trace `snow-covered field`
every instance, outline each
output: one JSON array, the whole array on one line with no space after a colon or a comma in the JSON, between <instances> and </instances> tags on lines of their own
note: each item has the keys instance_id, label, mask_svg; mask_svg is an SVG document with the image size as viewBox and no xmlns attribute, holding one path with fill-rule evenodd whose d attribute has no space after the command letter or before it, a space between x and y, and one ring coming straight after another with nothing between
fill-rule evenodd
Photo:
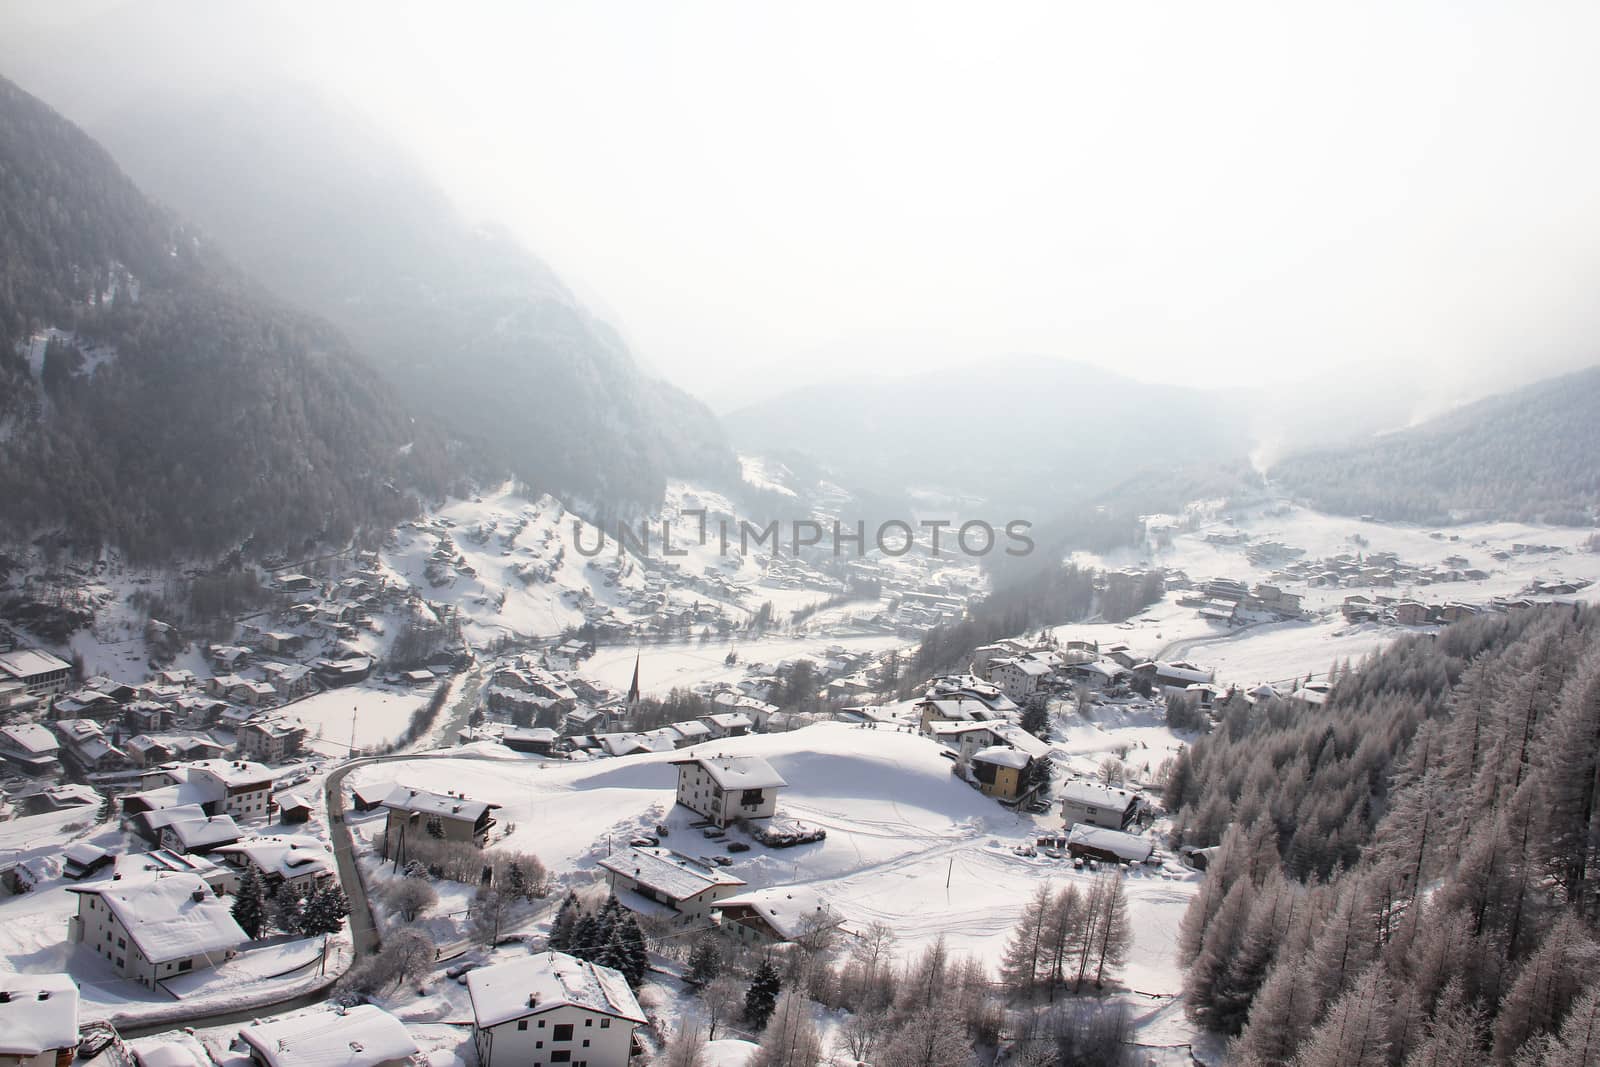
<instances>
[{"instance_id":1,"label":"snow-covered field","mask_svg":"<svg viewBox=\"0 0 1600 1067\"><path fill-rule=\"evenodd\" d=\"M1019 910L1041 883L1058 886L1095 877L1056 860L1016 857L1010 849L1045 828L1059 829L1060 816L1018 816L957 779L936 743L910 732L821 723L800 731L711 742L688 751L763 755L789 783L779 798L779 814L829 831L825 841L786 850L770 850L756 843L727 869L754 887L811 884L854 927L881 920L895 927L901 953L912 954L942 935L951 949L996 965ZM534 852L570 885L599 882L598 860L640 833L664 824L670 832L664 844L691 855L723 854L720 842L708 841L688 824L697 817L673 806L678 752L574 764L488 757L494 747L470 746L464 753L481 750L486 756L392 762L359 771L351 778L463 791L467 796L503 805L496 818L516 830L495 844ZM1171 997L1182 987L1172 948L1178 923L1196 884L1192 872L1171 865L1137 869L1125 875L1136 936L1123 981L1136 990ZM1063 744L1090 764L1128 744L1159 742L1161 753L1178 742L1166 731L1143 723L1123 729L1072 726ZM356 833L370 839L378 824L357 825Z\"/></svg>"},{"instance_id":2,"label":"snow-covered field","mask_svg":"<svg viewBox=\"0 0 1600 1067\"><path fill-rule=\"evenodd\" d=\"M833 645L847 650L874 653L908 645L893 634L846 636L808 635L793 636L777 635L759 638L740 637L736 642L692 642L657 645L602 647L579 667L580 675L625 693L630 685L637 654L643 694L664 696L670 689L715 682L736 683L747 676L751 664L764 664L769 668L783 661L807 658L818 661L828 658L826 650ZM738 652L739 661L731 667L725 663L730 646Z\"/></svg>"},{"instance_id":3,"label":"snow-covered field","mask_svg":"<svg viewBox=\"0 0 1600 1067\"><path fill-rule=\"evenodd\" d=\"M288 705L286 710L304 721L308 730L308 742L320 750L317 741L325 742L327 751L343 755L349 749L353 721L356 748L361 749L383 745L399 738L404 732L414 711L426 703L432 690L428 687L407 690L375 685L353 685L325 691Z\"/></svg>"}]
</instances>

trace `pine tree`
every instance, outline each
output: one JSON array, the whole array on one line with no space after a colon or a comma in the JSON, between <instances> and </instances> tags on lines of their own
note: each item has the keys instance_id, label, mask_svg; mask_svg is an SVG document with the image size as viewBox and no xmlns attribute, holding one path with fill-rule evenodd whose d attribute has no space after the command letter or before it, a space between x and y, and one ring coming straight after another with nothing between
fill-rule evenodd
<instances>
[{"instance_id":1,"label":"pine tree","mask_svg":"<svg viewBox=\"0 0 1600 1067\"><path fill-rule=\"evenodd\" d=\"M630 913L623 913L612 926L610 938L595 961L620 971L633 988L639 988L649 967L648 954L642 932L635 917Z\"/></svg>"},{"instance_id":2,"label":"pine tree","mask_svg":"<svg viewBox=\"0 0 1600 1067\"><path fill-rule=\"evenodd\" d=\"M344 919L350 914L350 905L342 889L335 883L329 884L315 888L306 902L301 921L302 930L309 935L319 935L336 933L342 928Z\"/></svg>"},{"instance_id":3,"label":"pine tree","mask_svg":"<svg viewBox=\"0 0 1600 1067\"><path fill-rule=\"evenodd\" d=\"M1574 1004L1571 1011L1563 1022L1559 1035L1546 1039L1537 1049L1529 1049L1526 1055L1519 1057L1518 1067L1595 1067L1600 1064L1600 982L1590 985Z\"/></svg>"},{"instance_id":4,"label":"pine tree","mask_svg":"<svg viewBox=\"0 0 1600 1067\"><path fill-rule=\"evenodd\" d=\"M1207 1028L1227 1032L1219 1011L1221 989L1227 979L1228 969L1239 954L1246 935L1255 888L1247 879L1238 879L1234 883L1212 921L1205 929L1201 950L1186 972L1184 988L1186 1011L1194 1021Z\"/></svg>"},{"instance_id":5,"label":"pine tree","mask_svg":"<svg viewBox=\"0 0 1600 1067\"><path fill-rule=\"evenodd\" d=\"M1120 873L1111 873L1101 878L1107 888L1101 895L1101 912L1094 950L1094 981L1097 989L1103 988L1106 978L1123 964L1131 941L1131 929L1123 880Z\"/></svg>"},{"instance_id":6,"label":"pine tree","mask_svg":"<svg viewBox=\"0 0 1600 1067\"><path fill-rule=\"evenodd\" d=\"M1600 949L1590 931L1576 915L1569 913L1562 917L1546 935L1541 948L1526 961L1499 1007L1494 1024L1494 1055L1501 1062L1509 1062L1525 1043L1545 1033L1553 1033L1581 992L1586 981L1600 970Z\"/></svg>"},{"instance_id":7,"label":"pine tree","mask_svg":"<svg viewBox=\"0 0 1600 1067\"><path fill-rule=\"evenodd\" d=\"M247 866L241 879L232 909L232 916L249 938L254 939L260 937L268 917L267 897L262 880L253 866Z\"/></svg>"},{"instance_id":8,"label":"pine tree","mask_svg":"<svg viewBox=\"0 0 1600 1067\"><path fill-rule=\"evenodd\" d=\"M1547 870L1556 877L1566 900L1581 909L1586 916L1594 919L1600 899L1600 880L1592 876L1600 862L1600 646L1585 655L1579 667L1561 691L1539 758L1545 823L1541 841Z\"/></svg>"},{"instance_id":9,"label":"pine tree","mask_svg":"<svg viewBox=\"0 0 1600 1067\"><path fill-rule=\"evenodd\" d=\"M720 949L712 935L706 935L697 940L691 951L688 963L687 980L693 985L704 986L719 976L722 971L722 959Z\"/></svg>"},{"instance_id":10,"label":"pine tree","mask_svg":"<svg viewBox=\"0 0 1600 1067\"><path fill-rule=\"evenodd\" d=\"M1392 998L1389 983L1381 965L1373 965L1356 978L1348 991L1335 1001L1327 1016L1311 1034L1295 1059L1295 1067L1387 1067L1390 1044L1388 1036Z\"/></svg>"},{"instance_id":11,"label":"pine tree","mask_svg":"<svg viewBox=\"0 0 1600 1067\"><path fill-rule=\"evenodd\" d=\"M1054 899L1047 885L1041 885L1034 896L1024 907L1005 950L1001 965L1001 976L1007 987L1015 995L1024 995L1036 989L1047 972L1045 965L1046 950L1044 932L1047 916L1053 907Z\"/></svg>"},{"instance_id":12,"label":"pine tree","mask_svg":"<svg viewBox=\"0 0 1600 1067\"><path fill-rule=\"evenodd\" d=\"M1485 1058L1485 1027L1482 1013L1466 1002L1462 986L1459 980L1448 985L1425 1028L1423 1040L1405 1059L1403 1067L1454 1067L1482 1062Z\"/></svg>"},{"instance_id":13,"label":"pine tree","mask_svg":"<svg viewBox=\"0 0 1600 1067\"><path fill-rule=\"evenodd\" d=\"M764 1029L775 1008L781 985L780 973L770 959L764 959L755 974L745 997L745 1018L755 1029Z\"/></svg>"},{"instance_id":14,"label":"pine tree","mask_svg":"<svg viewBox=\"0 0 1600 1067\"><path fill-rule=\"evenodd\" d=\"M574 943L576 928L582 915L582 908L576 893L569 890L559 907L553 920L546 947L554 951L568 952Z\"/></svg>"}]
</instances>

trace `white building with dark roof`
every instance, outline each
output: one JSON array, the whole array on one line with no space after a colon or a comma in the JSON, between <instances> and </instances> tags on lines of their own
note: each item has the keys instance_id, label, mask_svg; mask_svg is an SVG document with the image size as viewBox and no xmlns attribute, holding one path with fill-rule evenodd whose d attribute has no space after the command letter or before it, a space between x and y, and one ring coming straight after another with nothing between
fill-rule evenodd
<instances>
[{"instance_id":1,"label":"white building with dark roof","mask_svg":"<svg viewBox=\"0 0 1600 1067\"><path fill-rule=\"evenodd\" d=\"M631 846L599 861L599 866L607 870L610 889L624 906L638 913L689 922L709 919L712 907L719 901L733 894L747 883L723 869L665 848Z\"/></svg>"},{"instance_id":2,"label":"white building with dark roof","mask_svg":"<svg viewBox=\"0 0 1600 1067\"><path fill-rule=\"evenodd\" d=\"M232 916L228 904L216 897L205 881L193 874L174 873L66 887L68 892L79 894L79 911L71 920L68 939L102 955L118 974L153 988L158 981L218 965L233 956L248 938Z\"/></svg>"},{"instance_id":3,"label":"white building with dark roof","mask_svg":"<svg viewBox=\"0 0 1600 1067\"><path fill-rule=\"evenodd\" d=\"M28 974L0 973L0 1063L8 1067L64 1067L72 1062L78 1043L79 989L68 974Z\"/></svg>"},{"instance_id":4,"label":"white building with dark roof","mask_svg":"<svg viewBox=\"0 0 1600 1067\"><path fill-rule=\"evenodd\" d=\"M628 1067L634 1029L647 1021L637 1000L620 972L557 952L546 952L476 969L466 975L474 1016L474 1039L481 1067L541 1067L558 1064L584 1064L588 1067Z\"/></svg>"},{"instance_id":5,"label":"white building with dark roof","mask_svg":"<svg viewBox=\"0 0 1600 1067\"><path fill-rule=\"evenodd\" d=\"M679 774L676 801L722 828L734 820L769 818L775 813L778 792L788 784L765 759L755 756L696 756L672 761Z\"/></svg>"}]
</instances>

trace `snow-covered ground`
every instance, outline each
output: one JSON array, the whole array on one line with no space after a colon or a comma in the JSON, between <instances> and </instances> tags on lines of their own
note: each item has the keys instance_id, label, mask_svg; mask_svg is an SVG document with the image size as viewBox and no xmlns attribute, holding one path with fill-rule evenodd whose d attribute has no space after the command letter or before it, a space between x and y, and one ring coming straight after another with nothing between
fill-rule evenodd
<instances>
[{"instance_id":1,"label":"snow-covered ground","mask_svg":"<svg viewBox=\"0 0 1600 1067\"><path fill-rule=\"evenodd\" d=\"M781 851L754 844L727 869L756 888L788 884L814 885L852 927L883 920L896 928L901 954L911 955L942 935L951 949L996 966L1019 910L1041 883L1057 887L1096 876L1060 861L1016 856L1011 847L1060 826L1059 815L1021 816L986 798L950 773L952 765L932 740L890 728L869 729L829 723L787 733L710 742L684 751L764 755L790 784L779 799L779 814L829 831L825 841ZM488 757L494 746L469 746L462 757L391 762L357 771L352 780L390 781L458 792L502 805L495 817L516 829L493 844L535 852L564 881L576 887L600 881L599 860L634 836L663 824L670 832L664 844L691 855L725 854L720 841L709 841L688 824L698 818L674 805L677 752L575 764ZM1182 989L1173 949L1178 922L1196 886L1192 872L1171 864L1136 869L1125 875L1136 936L1123 980L1134 989L1168 998ZM1122 725L1107 711L1102 724L1068 725L1062 745L1090 765L1131 745L1168 755L1179 740L1144 718ZM353 827L368 842L379 826L374 820ZM1180 1025L1163 1016L1164 1028Z\"/></svg>"},{"instance_id":2,"label":"snow-covered ground","mask_svg":"<svg viewBox=\"0 0 1600 1067\"><path fill-rule=\"evenodd\" d=\"M314 749L340 755L346 754L350 745L353 720L356 749L362 749L384 745L397 739L403 734L413 713L427 702L432 691L429 687L406 690L372 684L359 684L328 690L288 705L286 710L301 719L307 725L309 745Z\"/></svg>"},{"instance_id":3,"label":"snow-covered ground","mask_svg":"<svg viewBox=\"0 0 1600 1067\"><path fill-rule=\"evenodd\" d=\"M753 664L763 664L770 668L783 661L807 658L817 661L826 660L828 647L838 646L849 651L877 653L898 647L910 648L904 640L892 634L837 636L829 634L746 636L730 642L690 642L655 645L602 647L578 668L581 676L626 693L630 684L637 655L642 693L663 696L671 689L717 682L735 684L746 677ZM730 648L738 653L738 663L730 666L725 661Z\"/></svg>"}]
</instances>

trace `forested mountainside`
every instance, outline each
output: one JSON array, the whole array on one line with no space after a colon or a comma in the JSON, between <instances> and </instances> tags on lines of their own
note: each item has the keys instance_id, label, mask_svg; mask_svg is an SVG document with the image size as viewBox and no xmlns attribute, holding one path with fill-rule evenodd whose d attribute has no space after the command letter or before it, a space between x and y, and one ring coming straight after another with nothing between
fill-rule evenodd
<instances>
[{"instance_id":1,"label":"forested mountainside","mask_svg":"<svg viewBox=\"0 0 1600 1067\"><path fill-rule=\"evenodd\" d=\"M1242 457L1250 450L1244 423L1201 390L1144 384L1085 364L1020 357L893 382L853 382L802 388L727 415L724 420L735 443L752 451L793 450L823 464L841 484L876 489L932 488L976 496L1000 508L1026 508L1034 520L1060 511L1072 502L1086 503L1148 469Z\"/></svg>"},{"instance_id":2,"label":"forested mountainside","mask_svg":"<svg viewBox=\"0 0 1600 1067\"><path fill-rule=\"evenodd\" d=\"M1482 400L1420 425L1358 445L1303 454L1284 461L1270 473L1283 487L1321 510L1430 523L1477 518L1536 520L1584 525L1594 521L1600 502L1600 419L1600 366Z\"/></svg>"},{"instance_id":3,"label":"forested mountainside","mask_svg":"<svg viewBox=\"0 0 1600 1067\"><path fill-rule=\"evenodd\" d=\"M670 474L724 482L738 479L737 463L713 414L690 396L641 372L620 335L581 304L549 268L507 233L470 226L408 155L360 122L309 91L255 84L247 91L145 96L94 121L93 128L143 188L193 218L254 276L289 302L324 316L342 329L410 402L440 419L454 435L474 443L533 489L619 509L659 502Z\"/></svg>"},{"instance_id":4,"label":"forested mountainside","mask_svg":"<svg viewBox=\"0 0 1600 1067\"><path fill-rule=\"evenodd\" d=\"M5 534L25 537L58 523L78 542L118 544L140 559L225 552L248 541L257 552L276 551L315 536L342 539L363 528L386 528L416 508L412 489L442 492L448 471L444 437L408 416L335 330L263 296L195 231L145 199L98 144L35 98L0 78L0 501Z\"/></svg>"},{"instance_id":5,"label":"forested mountainside","mask_svg":"<svg viewBox=\"0 0 1600 1067\"><path fill-rule=\"evenodd\" d=\"M1600 1049L1600 696L1600 610L1552 606L1462 622L1433 637L1408 638L1359 670L1345 673L1322 709L1276 701L1236 707L1174 767L1167 794L1183 839L1198 845L1221 843L1181 929L1188 1009L1199 1023L1235 1036L1232 1064L1440 1067L1482 1063L1543 1067L1595 1064Z\"/></svg>"}]
</instances>

